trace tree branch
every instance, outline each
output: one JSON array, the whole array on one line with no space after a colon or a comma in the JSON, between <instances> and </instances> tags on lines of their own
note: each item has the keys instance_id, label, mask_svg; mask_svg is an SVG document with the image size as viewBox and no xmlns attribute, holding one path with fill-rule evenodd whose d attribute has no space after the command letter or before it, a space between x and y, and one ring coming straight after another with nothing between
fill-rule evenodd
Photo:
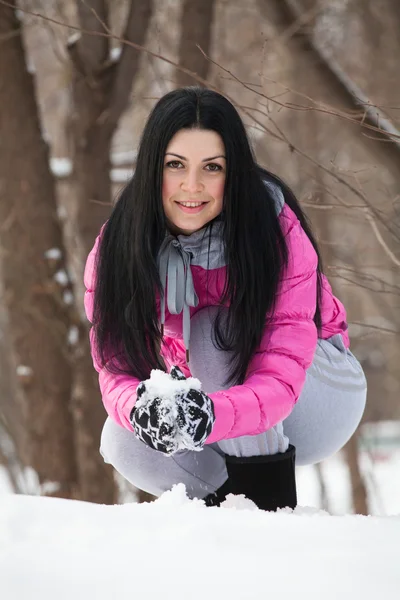
<instances>
[{"instance_id":1,"label":"tree branch","mask_svg":"<svg viewBox=\"0 0 400 600\"><path fill-rule=\"evenodd\" d=\"M333 57L329 55L323 45L319 43L311 33L307 38L313 49L346 91L355 105L363 108L365 112L365 117L381 132L400 149L400 132L383 113L366 95L351 78L347 75L339 64ZM302 11L297 0L285 0L286 5L296 19L301 18Z\"/></svg>"},{"instance_id":2,"label":"tree branch","mask_svg":"<svg viewBox=\"0 0 400 600\"><path fill-rule=\"evenodd\" d=\"M58 25L89 36L98 36L116 40L137 50L141 50L150 56L157 58L189 75L197 82L221 93L221 91L218 87L206 81L191 70L181 66L175 62L134 42L122 39L121 37L114 34L101 31L95 31L89 30L47 17L45 15L24 9L19 10L34 17L46 20ZM368 207L374 217L390 232L394 239L400 242L400 237L395 228L390 221L385 221L360 190L349 183L342 177L289 142L284 137L280 140L289 145L290 149L327 174L354 194L357 198L361 199L364 205ZM258 92L245 84L232 73L214 61L211 61L216 65L229 74L240 84L256 94L268 100L276 102L273 98L269 98L264 94ZM254 117L248 110L242 109L243 113L247 116L265 132L269 133L268 128L261 122ZM332 108L330 111L326 110L320 111L344 118L344 114L336 112ZM378 129L372 125L367 126L363 121L356 120L361 126L376 130ZM0 4L13 9L13 4L4 0L0 0ZM228 93L224 92L225 97L237 106L236 102ZM296 108L295 105L276 103L283 107L290 108ZM348 120L355 122L355 119L348 117Z\"/></svg>"},{"instance_id":3,"label":"tree branch","mask_svg":"<svg viewBox=\"0 0 400 600\"><path fill-rule=\"evenodd\" d=\"M362 120L367 119L378 131L384 135L400 149L400 132L383 113L379 108L375 106L372 102L349 76L345 72L339 64L326 50L322 44L321 45L312 33L306 32L307 40L310 46L320 59L335 77L355 105L364 109L364 116ZM295 21L301 19L304 11L297 0L285 0L285 5Z\"/></svg>"},{"instance_id":4,"label":"tree branch","mask_svg":"<svg viewBox=\"0 0 400 600\"><path fill-rule=\"evenodd\" d=\"M375 330L382 332L387 333L398 335L400 332L400 330L392 329L387 328L370 324L356 321L348 321L349 326L350 325L357 325L357 326L370 329Z\"/></svg>"},{"instance_id":5,"label":"tree branch","mask_svg":"<svg viewBox=\"0 0 400 600\"><path fill-rule=\"evenodd\" d=\"M370 291L382 294L393 295L399 298L400 294L400 286L390 283L375 275L347 267L343 266L328 266L328 270L330 271L330 277L334 277L339 278L355 286L361 287ZM341 272L352 274L355 276L353 277L347 276Z\"/></svg>"}]
</instances>

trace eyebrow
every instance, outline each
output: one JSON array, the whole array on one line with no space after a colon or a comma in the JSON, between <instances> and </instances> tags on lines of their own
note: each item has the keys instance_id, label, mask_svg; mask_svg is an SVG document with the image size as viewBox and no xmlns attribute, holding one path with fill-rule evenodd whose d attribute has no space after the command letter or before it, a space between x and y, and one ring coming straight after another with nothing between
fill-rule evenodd
<instances>
[{"instance_id":1,"label":"eyebrow","mask_svg":"<svg viewBox=\"0 0 400 600\"><path fill-rule=\"evenodd\" d=\"M217 155L215 156L203 159L202 162L206 162L220 158L226 159L227 158L223 155ZM166 155L168 154L187 161L188 159L183 156L180 155L175 153L167 152Z\"/></svg>"}]
</instances>

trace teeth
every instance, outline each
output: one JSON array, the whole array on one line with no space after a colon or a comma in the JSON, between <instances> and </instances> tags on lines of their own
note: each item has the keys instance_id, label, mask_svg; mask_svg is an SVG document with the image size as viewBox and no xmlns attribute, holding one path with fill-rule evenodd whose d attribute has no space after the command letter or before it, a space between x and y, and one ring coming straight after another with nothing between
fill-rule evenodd
<instances>
[{"instance_id":1,"label":"teeth","mask_svg":"<svg viewBox=\"0 0 400 600\"><path fill-rule=\"evenodd\" d=\"M180 202L180 204L186 207L197 207L203 204L202 203L202 202L193 203L185 202Z\"/></svg>"}]
</instances>

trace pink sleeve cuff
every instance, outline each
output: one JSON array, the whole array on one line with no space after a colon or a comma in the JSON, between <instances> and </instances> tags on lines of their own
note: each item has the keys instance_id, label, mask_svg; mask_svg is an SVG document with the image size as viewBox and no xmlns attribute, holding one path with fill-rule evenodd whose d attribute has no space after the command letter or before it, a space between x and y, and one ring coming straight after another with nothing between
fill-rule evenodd
<instances>
[{"instance_id":1,"label":"pink sleeve cuff","mask_svg":"<svg viewBox=\"0 0 400 600\"><path fill-rule=\"evenodd\" d=\"M207 439L207 444L211 444L225 438L233 427L235 422L235 412L234 407L228 396L223 391L219 391L209 395L214 405L215 421L213 429L210 435Z\"/></svg>"}]
</instances>

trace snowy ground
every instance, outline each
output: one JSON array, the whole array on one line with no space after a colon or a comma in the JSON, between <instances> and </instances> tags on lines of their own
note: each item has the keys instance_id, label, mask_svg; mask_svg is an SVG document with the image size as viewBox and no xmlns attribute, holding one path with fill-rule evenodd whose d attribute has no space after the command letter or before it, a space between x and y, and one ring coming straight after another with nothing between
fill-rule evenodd
<instances>
[{"instance_id":1,"label":"snowy ground","mask_svg":"<svg viewBox=\"0 0 400 600\"><path fill-rule=\"evenodd\" d=\"M244 600L278 598L282 600L368 600L400 598L400 571L398 553L400 545L400 474L399 422L364 437L364 448L360 454L360 464L367 486L371 517L352 516L348 469L340 453L321 464L331 515L320 510L320 489L315 467L301 467L297 472L299 507L294 513L285 510L273 515L254 509L249 502L239 497L230 497L222 508L206 508L201 501L188 501L183 486L179 486L152 504L129 503L115 506L106 506L11 493L5 472L0 469L0 598L7 600L81 600L124 599L169 600ZM40 494L34 472L26 472L23 490L28 494Z\"/></svg>"},{"instance_id":2,"label":"snowy ground","mask_svg":"<svg viewBox=\"0 0 400 600\"><path fill-rule=\"evenodd\" d=\"M400 517L330 516L316 509L299 508L294 512L267 513L248 507L248 501L236 497L221 508L206 508L201 501L189 501L181 484L154 503L107 506L56 499L7 494L0 497L0 581L1 597L10 600L48 600L93 599L200 600L211 599L248 600L266 598L317 600L398 598L400 583L398 556L400 537Z\"/></svg>"}]
</instances>

